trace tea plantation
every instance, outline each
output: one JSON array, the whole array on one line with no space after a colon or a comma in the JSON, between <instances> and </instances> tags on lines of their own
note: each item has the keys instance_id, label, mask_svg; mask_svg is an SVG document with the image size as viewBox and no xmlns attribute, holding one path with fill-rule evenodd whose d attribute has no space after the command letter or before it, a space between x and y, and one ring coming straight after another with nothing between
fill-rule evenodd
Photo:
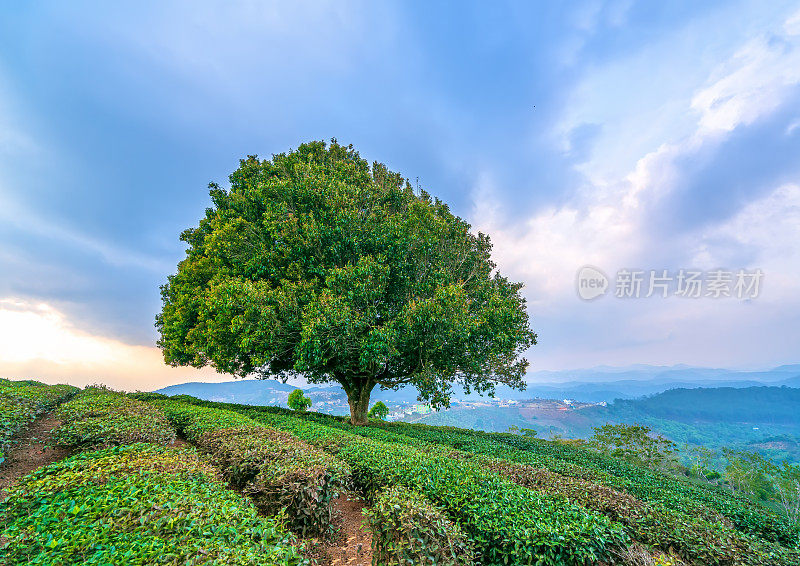
<instances>
[{"instance_id":1,"label":"tea plantation","mask_svg":"<svg viewBox=\"0 0 800 566\"><path fill-rule=\"evenodd\" d=\"M503 434L375 421L355 428L342 419L309 412L208 402L185 396L169 397L150 393L127 395L99 388L83 389L0 382L0 412L7 441L40 412L50 410L60 423L50 441L70 448L74 454L18 479L0 502L2 524L0 564L331 564L314 552L315 543L337 536L334 502L346 490L366 501L362 529L371 533L373 564L488 565L554 565L624 564L632 566L681 565L800 565L800 531L782 515L718 487L658 472L573 446Z\"/></svg>"},{"instance_id":2,"label":"tea plantation","mask_svg":"<svg viewBox=\"0 0 800 566\"><path fill-rule=\"evenodd\" d=\"M4 460L4 452L12 435L29 423L38 415L73 395L78 391L75 387L64 385L49 386L35 381L11 381L4 379L0 379L0 465Z\"/></svg>"}]
</instances>

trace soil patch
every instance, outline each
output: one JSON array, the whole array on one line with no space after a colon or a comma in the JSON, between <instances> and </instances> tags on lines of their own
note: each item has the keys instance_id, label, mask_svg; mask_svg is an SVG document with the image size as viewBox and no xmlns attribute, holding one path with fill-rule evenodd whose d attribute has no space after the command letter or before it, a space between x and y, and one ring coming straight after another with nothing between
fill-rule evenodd
<instances>
[{"instance_id":1,"label":"soil patch","mask_svg":"<svg viewBox=\"0 0 800 566\"><path fill-rule=\"evenodd\" d=\"M0 466L0 502L7 497L7 490L13 486L19 478L41 467L60 460L70 455L72 449L58 446L50 446L49 441L51 432L61 425L61 421L54 418L49 413L39 417L11 438L11 443L5 453L5 460ZM7 542L0 530L0 548Z\"/></svg>"},{"instance_id":2,"label":"soil patch","mask_svg":"<svg viewBox=\"0 0 800 566\"><path fill-rule=\"evenodd\" d=\"M366 502L355 493L342 493L333 503L335 514L333 525L335 532L332 536L324 539L305 539L306 544L310 551L309 555L317 564L327 566L371 566L372 560L371 534L368 528L362 527L362 509L367 506Z\"/></svg>"},{"instance_id":3,"label":"soil patch","mask_svg":"<svg viewBox=\"0 0 800 566\"><path fill-rule=\"evenodd\" d=\"M61 421L54 418L48 413L37 418L28 426L12 437L10 446L6 454L6 459L0 467L0 500L4 499L6 490L14 485L18 479L40 467L60 460L70 455L72 450L68 447L52 446L49 443L51 432L61 425Z\"/></svg>"},{"instance_id":4,"label":"soil patch","mask_svg":"<svg viewBox=\"0 0 800 566\"><path fill-rule=\"evenodd\" d=\"M176 447L179 448L192 448L193 446L182 437L181 436L177 436L170 446Z\"/></svg>"}]
</instances>

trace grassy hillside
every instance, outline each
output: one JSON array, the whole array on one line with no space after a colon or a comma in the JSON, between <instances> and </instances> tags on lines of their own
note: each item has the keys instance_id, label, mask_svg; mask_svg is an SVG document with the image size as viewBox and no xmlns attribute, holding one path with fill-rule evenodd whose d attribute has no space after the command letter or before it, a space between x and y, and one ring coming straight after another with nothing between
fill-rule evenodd
<instances>
[{"instance_id":1,"label":"grassy hillside","mask_svg":"<svg viewBox=\"0 0 800 566\"><path fill-rule=\"evenodd\" d=\"M752 423L800 425L800 388L782 387L762 387L732 388L726 387L691 389L674 389L655 395L636 400L618 400L608 409L608 413L619 416L634 415L648 415L652 417L687 422L703 422Z\"/></svg>"},{"instance_id":2,"label":"grassy hillside","mask_svg":"<svg viewBox=\"0 0 800 566\"><path fill-rule=\"evenodd\" d=\"M792 463L800 462L800 389L783 386L773 387L677 389L637 400L618 400L606 408L592 408L586 414L591 418L616 422L640 422L677 442L704 446L714 449L729 447L757 449L774 459L786 460Z\"/></svg>"},{"instance_id":3,"label":"grassy hillside","mask_svg":"<svg viewBox=\"0 0 800 566\"><path fill-rule=\"evenodd\" d=\"M671 552L687 563L720 564L790 564L797 559L798 530L778 514L716 486L699 484L559 443L524 439L518 436L400 423L374 423L368 427L352 427L345 420L315 413L295 414L280 408L214 403L184 397L178 402L171 400L154 401L177 411L188 402L198 408L239 414L263 425L291 433L295 437L337 455L351 467L356 486L368 495L397 484L420 492L441 509L472 538L483 563L527 563L535 557L547 564L580 563L592 555L626 563L621 551L636 545ZM555 550L550 535L561 532L561 538Z\"/></svg>"},{"instance_id":4,"label":"grassy hillside","mask_svg":"<svg viewBox=\"0 0 800 566\"><path fill-rule=\"evenodd\" d=\"M296 413L281 408L209 402L186 396L169 397L150 393L129 395L89 387L55 410L60 423L52 441L72 446L77 454L19 479L0 504L5 544L0 549L7 564L332 564L312 551L323 541L339 536L334 502L346 488L366 503L363 528L371 533L374 564L425 564L470 565L535 564L542 566L613 564L632 566L707 564L731 566L785 566L800 563L800 527L786 516L719 486L675 476L565 443L465 429L377 421L355 428L343 419L314 412Z\"/></svg>"}]
</instances>

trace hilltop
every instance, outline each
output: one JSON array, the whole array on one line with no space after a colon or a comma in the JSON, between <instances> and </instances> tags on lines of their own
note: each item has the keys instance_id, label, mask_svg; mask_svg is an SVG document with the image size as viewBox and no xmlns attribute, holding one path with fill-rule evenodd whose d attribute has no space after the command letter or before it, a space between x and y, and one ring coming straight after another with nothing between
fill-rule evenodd
<instances>
[{"instance_id":1,"label":"hilltop","mask_svg":"<svg viewBox=\"0 0 800 566\"><path fill-rule=\"evenodd\" d=\"M73 388L6 382L0 389L7 415L13 407L37 407L15 421L14 430L25 431L39 412L50 415L51 427L41 440L71 449L75 454L63 460L64 452L54 453L46 470L16 477L1 507L7 563L116 563L124 556L129 563L283 564L393 563L403 558L417 564L520 564L556 565L599 563L633 566L713 564L736 566L787 566L800 560L800 528L797 517L764 505L726 487L726 483L707 481L683 468L609 453L571 442L539 440L518 435L374 420L367 426L353 426L341 417L279 408L205 401L184 395L170 397L153 393L124 394L93 386L79 392ZM19 461L12 445L7 469L13 470Z\"/></svg>"}]
</instances>

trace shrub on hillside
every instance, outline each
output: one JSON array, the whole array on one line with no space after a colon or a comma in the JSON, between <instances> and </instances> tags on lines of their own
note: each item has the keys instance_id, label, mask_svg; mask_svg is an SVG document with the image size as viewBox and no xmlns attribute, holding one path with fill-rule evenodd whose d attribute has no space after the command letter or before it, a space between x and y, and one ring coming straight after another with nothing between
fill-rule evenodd
<instances>
[{"instance_id":1,"label":"shrub on hillside","mask_svg":"<svg viewBox=\"0 0 800 566\"><path fill-rule=\"evenodd\" d=\"M789 563L792 555L784 549L727 527L722 516L713 512L707 517L698 516L690 517L655 503L645 503L627 493L615 490L607 486L576 478L561 475L548 470L501 460L476 457L484 467L507 477L517 484L542 492L561 496L570 501L600 512L626 525L632 539L645 543L666 552L674 552L691 563L743 565L767 565Z\"/></svg>"},{"instance_id":2,"label":"shrub on hillside","mask_svg":"<svg viewBox=\"0 0 800 566\"><path fill-rule=\"evenodd\" d=\"M169 444L175 441L175 431L166 418L162 411L152 405L106 389L90 387L60 407L55 415L62 420L62 424L54 433L53 437L57 444L87 448L131 444L138 442L149 442L157 444Z\"/></svg>"},{"instance_id":3,"label":"shrub on hillside","mask_svg":"<svg viewBox=\"0 0 800 566\"><path fill-rule=\"evenodd\" d=\"M77 392L77 388L65 385L57 385L49 386L31 380L19 381L13 381L2 379L0 383L0 463L4 462L4 450L13 435L43 412L49 410L57 404Z\"/></svg>"},{"instance_id":4,"label":"shrub on hillside","mask_svg":"<svg viewBox=\"0 0 800 566\"><path fill-rule=\"evenodd\" d=\"M383 490L377 494L374 507L363 511L367 523L372 532L373 561L389 566L402 565L461 566L474 564L475 558L472 543L464 532L450 520L442 509L436 507L418 492L394 486Z\"/></svg>"},{"instance_id":5,"label":"shrub on hillside","mask_svg":"<svg viewBox=\"0 0 800 566\"><path fill-rule=\"evenodd\" d=\"M334 457L303 442L287 433L258 426L205 432L197 444L214 458L228 480L250 497L260 509L268 514L274 514L285 508L291 528L303 536L327 531L331 528L332 512L331 500L335 498L346 483L349 476L349 468Z\"/></svg>"},{"instance_id":6,"label":"shrub on hillside","mask_svg":"<svg viewBox=\"0 0 800 566\"><path fill-rule=\"evenodd\" d=\"M43 468L23 478L0 505L7 544L0 546L3 563L9 566L71 564L93 565L126 564L154 565L259 566L265 564L291 566L307 563L293 546L294 539L275 518L261 518L246 499L225 487L215 476L215 472L191 451L146 444L137 444L83 453Z\"/></svg>"},{"instance_id":7,"label":"shrub on hillside","mask_svg":"<svg viewBox=\"0 0 800 566\"><path fill-rule=\"evenodd\" d=\"M287 403L290 409L299 412L305 412L312 404L312 400L305 396L303 390L299 389L294 389L288 396Z\"/></svg>"},{"instance_id":8,"label":"shrub on hillside","mask_svg":"<svg viewBox=\"0 0 800 566\"><path fill-rule=\"evenodd\" d=\"M168 396L160 393L152 392L146 392L138 391L130 394L129 393L129 397L142 401L162 400L168 398Z\"/></svg>"},{"instance_id":9,"label":"shrub on hillside","mask_svg":"<svg viewBox=\"0 0 800 566\"><path fill-rule=\"evenodd\" d=\"M674 467L676 463L676 456L677 444L659 435L654 435L649 427L641 425L613 424L606 424L602 426L594 428L594 435L589 439L587 446L602 453L634 463L647 466L654 469L662 469Z\"/></svg>"},{"instance_id":10,"label":"shrub on hillside","mask_svg":"<svg viewBox=\"0 0 800 566\"><path fill-rule=\"evenodd\" d=\"M389 408L381 401L377 401L373 407L369 410L368 415L369 419L385 420L389 412Z\"/></svg>"},{"instance_id":11,"label":"shrub on hillside","mask_svg":"<svg viewBox=\"0 0 800 566\"><path fill-rule=\"evenodd\" d=\"M302 534L322 532L330 528L332 511L331 501L349 479L350 471L348 466L333 456L290 435L264 426L243 415L230 411L171 401L155 402L163 409L168 417L189 440L196 443L208 452L230 482L243 490L264 512L273 513L286 508L290 527Z\"/></svg>"}]
</instances>

